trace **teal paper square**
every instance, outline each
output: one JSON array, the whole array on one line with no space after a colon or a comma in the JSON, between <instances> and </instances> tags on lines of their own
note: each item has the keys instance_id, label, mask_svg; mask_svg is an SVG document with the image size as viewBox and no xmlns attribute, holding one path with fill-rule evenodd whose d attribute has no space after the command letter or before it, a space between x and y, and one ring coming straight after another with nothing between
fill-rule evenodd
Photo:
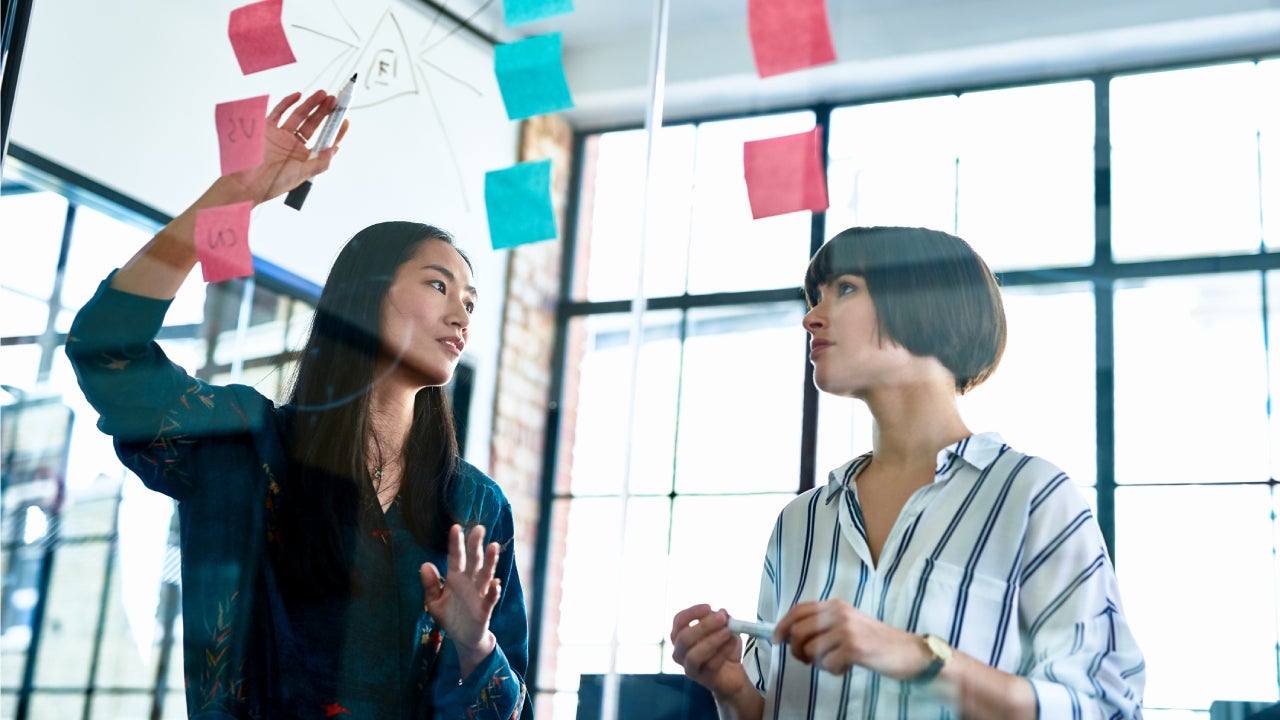
<instances>
[{"instance_id":1,"label":"teal paper square","mask_svg":"<svg viewBox=\"0 0 1280 720\"><path fill-rule=\"evenodd\" d=\"M487 172L485 178L485 201L492 245L494 249L507 249L523 244L556 238L557 232L550 191L551 173L550 159L520 163L505 169Z\"/></svg>"},{"instance_id":2,"label":"teal paper square","mask_svg":"<svg viewBox=\"0 0 1280 720\"><path fill-rule=\"evenodd\" d=\"M512 43L500 44L495 47L495 72L509 119L516 120L573 108L573 103L564 73L561 57L561 34L557 32L532 37Z\"/></svg>"},{"instance_id":3,"label":"teal paper square","mask_svg":"<svg viewBox=\"0 0 1280 720\"><path fill-rule=\"evenodd\" d=\"M570 13L575 9L572 0L504 0L504 19L506 27L513 27Z\"/></svg>"}]
</instances>

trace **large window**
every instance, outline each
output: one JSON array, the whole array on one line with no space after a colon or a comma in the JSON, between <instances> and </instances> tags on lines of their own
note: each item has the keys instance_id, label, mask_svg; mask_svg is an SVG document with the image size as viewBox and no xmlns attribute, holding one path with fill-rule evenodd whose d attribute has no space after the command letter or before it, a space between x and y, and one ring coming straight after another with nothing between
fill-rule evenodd
<instances>
[{"instance_id":1,"label":"large window","mask_svg":"<svg viewBox=\"0 0 1280 720\"><path fill-rule=\"evenodd\" d=\"M549 505L546 594L536 600L538 717L573 719L581 674L680 672L666 640L674 611L697 601L753 617L764 546L777 512L795 493L827 481L827 471L871 447L870 417L861 403L828 397L809 388L800 280L814 246L850 225L920 225L958 233L987 258L1003 283L1010 330L1007 352L994 378L960 401L974 430L996 430L1019 449L1048 458L1068 471L1090 499L1114 556L1128 616L1148 659L1147 718L1206 717L1214 700L1277 701L1280 575L1276 562L1280 425L1274 408L1280 365L1274 345L1280 260L1280 60L1086 78L664 127L656 136L649 211L644 211L646 133L629 128L583 137L582 177L570 275L564 279L561 412ZM741 142L799 132L822 124L828 141L829 211L750 221L742 179ZM633 312L642 235L644 310Z\"/></svg>"},{"instance_id":2,"label":"large window","mask_svg":"<svg viewBox=\"0 0 1280 720\"><path fill-rule=\"evenodd\" d=\"M136 213L103 198L76 191L71 199L40 187L62 186L43 173L9 159L0 200L0 223L10 244L21 243L22 252L8 252L0 266L0 416L3 426L3 548L0 554L0 718L64 718L185 717L176 513L171 499L148 490L119 463L108 437L96 429L96 414L81 395L63 349L72 318L111 269L122 265L163 221L158 215ZM160 343L170 358L204 380L244 382L279 400L289 363L312 314L306 288L288 289L266 278L205 285L196 272L178 294L166 317Z\"/></svg>"}]
</instances>

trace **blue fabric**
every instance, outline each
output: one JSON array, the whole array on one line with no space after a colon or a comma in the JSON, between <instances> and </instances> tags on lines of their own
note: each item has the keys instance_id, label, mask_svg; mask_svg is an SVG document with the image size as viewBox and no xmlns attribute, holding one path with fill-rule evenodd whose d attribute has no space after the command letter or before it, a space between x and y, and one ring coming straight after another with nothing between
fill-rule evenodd
<instances>
[{"instance_id":1,"label":"blue fabric","mask_svg":"<svg viewBox=\"0 0 1280 720\"><path fill-rule=\"evenodd\" d=\"M118 457L149 487L177 499L181 525L184 654L188 713L191 718L533 718L523 679L528 662L527 617L515 562L511 508L499 486L475 467L462 462L450 504L456 518L485 526L489 540L503 546L496 570L504 591L489 626L499 642L493 653L464 679L450 638L442 637L425 611L418 567L428 560L447 573L447 559L441 551L419 545L408 530L397 503L384 514L375 506L367 507L356 549L357 579L351 594L324 600L289 600L280 592L267 548L279 540L276 512L289 501L287 440L293 408L276 406L252 388L241 385L216 386L197 380L169 360L154 341L170 303L112 290L106 280L74 320L66 349L86 397L100 414L99 428L114 438Z\"/></svg>"}]
</instances>

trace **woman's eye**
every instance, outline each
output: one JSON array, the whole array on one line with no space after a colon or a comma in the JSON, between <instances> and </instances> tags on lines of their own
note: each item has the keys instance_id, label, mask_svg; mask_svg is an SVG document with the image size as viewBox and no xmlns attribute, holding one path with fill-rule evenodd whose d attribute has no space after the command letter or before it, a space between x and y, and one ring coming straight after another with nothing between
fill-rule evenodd
<instances>
[{"instance_id":1,"label":"woman's eye","mask_svg":"<svg viewBox=\"0 0 1280 720\"><path fill-rule=\"evenodd\" d=\"M474 313L475 306L473 303L465 303L465 307L466 311L469 315Z\"/></svg>"},{"instance_id":2,"label":"woman's eye","mask_svg":"<svg viewBox=\"0 0 1280 720\"><path fill-rule=\"evenodd\" d=\"M443 281L436 280L429 280L428 284L442 293L446 292L446 287Z\"/></svg>"},{"instance_id":3,"label":"woman's eye","mask_svg":"<svg viewBox=\"0 0 1280 720\"><path fill-rule=\"evenodd\" d=\"M843 282L838 284L838 294L842 295L846 295L856 291L857 287L851 283Z\"/></svg>"}]
</instances>

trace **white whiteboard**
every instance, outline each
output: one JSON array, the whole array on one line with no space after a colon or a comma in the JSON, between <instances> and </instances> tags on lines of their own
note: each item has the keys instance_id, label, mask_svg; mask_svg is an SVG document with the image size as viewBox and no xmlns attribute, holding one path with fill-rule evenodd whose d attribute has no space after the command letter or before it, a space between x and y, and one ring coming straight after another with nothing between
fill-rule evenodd
<instances>
[{"instance_id":1,"label":"white whiteboard","mask_svg":"<svg viewBox=\"0 0 1280 720\"><path fill-rule=\"evenodd\" d=\"M517 125L507 119L493 72L492 48L419 2L351 0L284 2L283 20L297 63L245 76L241 73L227 36L229 12L245 2L141 0L121 4L87 0L46 0L34 4L9 140L168 214L176 214L205 188L220 170L212 113L216 103L267 94L271 104L290 91L323 88L335 93L353 71L367 72L370 62L383 62L382 83L360 87L348 116L353 126L330 173L317 179L303 211L293 211L276 201L254 211L250 242L255 254L320 284L341 242L366 224L390 218L432 222L454 232L473 255L489 246L483 203L483 173L515 162Z\"/></svg>"},{"instance_id":2,"label":"white whiteboard","mask_svg":"<svg viewBox=\"0 0 1280 720\"><path fill-rule=\"evenodd\" d=\"M431 223L452 232L473 261L481 294L466 359L478 373L470 418L477 442L468 444L468 459L485 468L506 269L506 253L491 251L483 197L484 173L516 162L519 123L508 120L493 70L493 48L416 0L286 0L282 20L297 63L244 76L226 34L230 12L248 0L137 0L109 4L96 0L44 0L34 3L12 118L10 141L171 216L181 211L219 174L220 164L213 114L216 103L268 94L272 104L291 91L339 90L342 81L374 60L395 61L395 75L357 93L348 114L352 127L330 171L316 180L302 211L294 211L278 199L254 210L249 239L254 255L321 285L338 250L353 233L374 222L396 218Z\"/></svg>"}]
</instances>

